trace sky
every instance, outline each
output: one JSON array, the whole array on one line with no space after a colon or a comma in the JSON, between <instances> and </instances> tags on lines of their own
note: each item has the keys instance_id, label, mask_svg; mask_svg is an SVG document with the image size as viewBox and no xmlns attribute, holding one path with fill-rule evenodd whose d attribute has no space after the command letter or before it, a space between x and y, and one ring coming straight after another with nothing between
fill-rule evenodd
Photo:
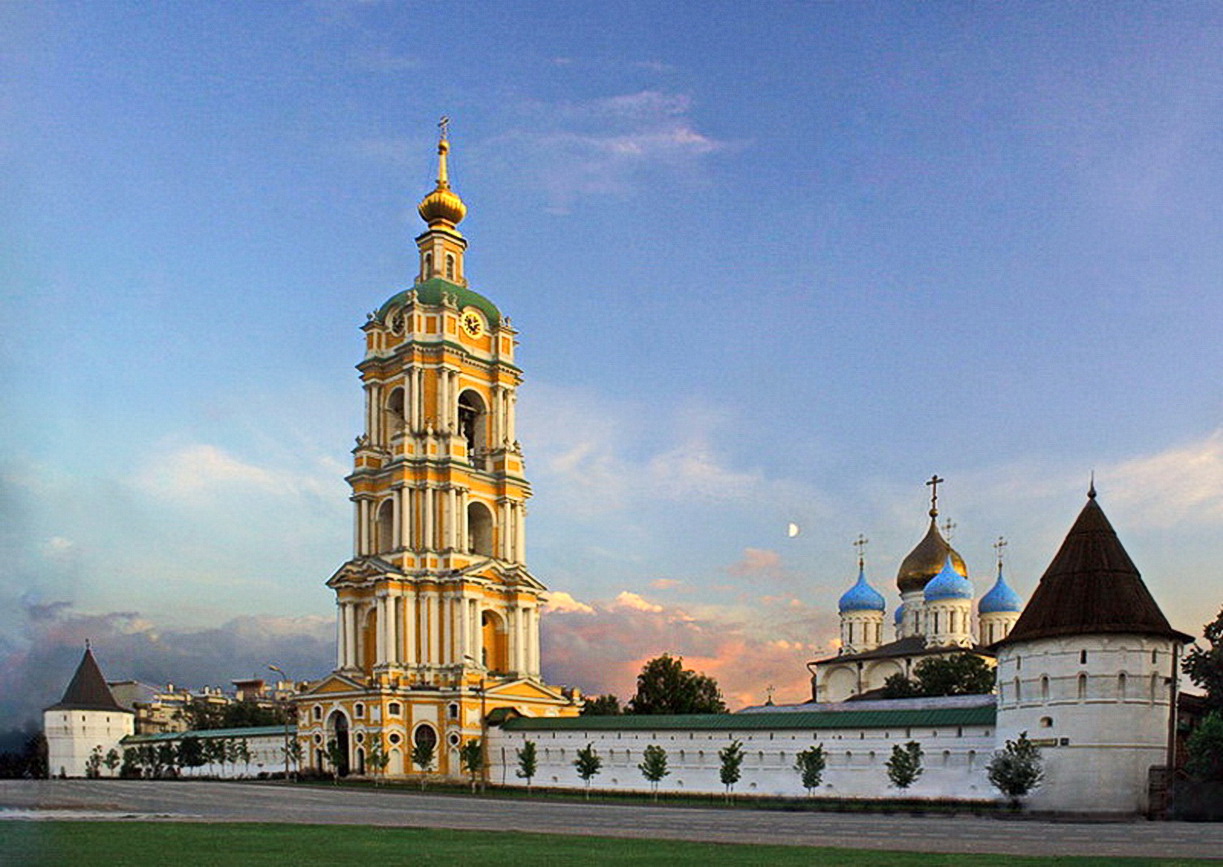
<instances>
[{"instance_id":1,"label":"sky","mask_svg":"<svg viewBox=\"0 0 1223 867\"><path fill-rule=\"evenodd\" d=\"M108 676L200 686L260 672L273 661L300 679L322 676L334 662L334 599L323 583L352 552L346 472L363 413L357 373L365 314L413 281L418 200L433 186L437 117L451 117L451 181L466 202L467 276L521 331L519 430L535 492L528 519L529 567L554 593L541 630L547 679L627 698L642 661L665 651L718 678L732 706L807 698L807 662L835 651L837 598L857 576L853 539L866 534L866 575L894 606L896 567L926 530L930 474L945 477L938 503L980 594L995 577L994 540L1005 535L1007 580L1027 598L1081 506L1093 471L1104 508L1173 625L1197 636L1223 603L1223 339L1223 8L1211 3L430 3L341 0L250 4L7 2L0 10L0 728L56 701L88 636Z\"/></svg>"}]
</instances>

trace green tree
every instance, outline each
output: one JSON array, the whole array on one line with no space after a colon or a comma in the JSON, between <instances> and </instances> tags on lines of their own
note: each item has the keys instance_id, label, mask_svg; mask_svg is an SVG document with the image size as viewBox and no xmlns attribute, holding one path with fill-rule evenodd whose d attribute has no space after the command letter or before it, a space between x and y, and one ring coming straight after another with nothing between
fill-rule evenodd
<instances>
[{"instance_id":1,"label":"green tree","mask_svg":"<svg viewBox=\"0 0 1223 867\"><path fill-rule=\"evenodd\" d=\"M329 738L325 746L327 760L331 769L334 783L338 784L338 780L342 769L345 765L347 761L346 749L334 738Z\"/></svg>"},{"instance_id":2,"label":"green tree","mask_svg":"<svg viewBox=\"0 0 1223 867\"><path fill-rule=\"evenodd\" d=\"M285 755L287 760L286 764L290 766L294 774L299 772L303 753L302 744L295 738L290 738L287 748L282 746L281 750Z\"/></svg>"},{"instance_id":3,"label":"green tree","mask_svg":"<svg viewBox=\"0 0 1223 867\"><path fill-rule=\"evenodd\" d=\"M110 776L114 777L116 769L121 764L121 758L117 749L113 748L107 752L103 762L108 771Z\"/></svg>"},{"instance_id":4,"label":"green tree","mask_svg":"<svg viewBox=\"0 0 1223 867\"><path fill-rule=\"evenodd\" d=\"M197 736L190 735L183 738L178 745L178 764L186 769L201 767L207 760L203 744Z\"/></svg>"},{"instance_id":5,"label":"green tree","mask_svg":"<svg viewBox=\"0 0 1223 867\"><path fill-rule=\"evenodd\" d=\"M635 714L675 714L726 713L727 709L717 683L713 678L684 668L682 657L671 657L668 653L646 662L637 678L637 691L628 704L628 712Z\"/></svg>"},{"instance_id":6,"label":"green tree","mask_svg":"<svg viewBox=\"0 0 1223 867\"><path fill-rule=\"evenodd\" d=\"M923 771L922 762L923 752L919 743L915 741L910 741L903 745L894 745L891 756L886 763L887 774L891 783L899 789L906 790L920 777Z\"/></svg>"},{"instance_id":7,"label":"green tree","mask_svg":"<svg viewBox=\"0 0 1223 867\"><path fill-rule=\"evenodd\" d=\"M384 781L384 772L390 761L390 755L384 748L380 737L374 736L370 742L366 759L367 766L374 772L376 785Z\"/></svg>"},{"instance_id":8,"label":"green tree","mask_svg":"<svg viewBox=\"0 0 1223 867\"><path fill-rule=\"evenodd\" d=\"M122 764L120 768L120 777L125 779L136 778L141 775L140 768L139 749L134 747L124 748Z\"/></svg>"},{"instance_id":9,"label":"green tree","mask_svg":"<svg viewBox=\"0 0 1223 867\"><path fill-rule=\"evenodd\" d=\"M219 767L219 775L224 777L224 764L226 752L222 740L218 738L209 738L202 741L203 750L206 762L210 766L215 765Z\"/></svg>"},{"instance_id":10,"label":"green tree","mask_svg":"<svg viewBox=\"0 0 1223 867\"><path fill-rule=\"evenodd\" d=\"M480 738L473 738L464 742L460 748L460 765L469 773L472 793L476 792L478 779L484 767L483 744Z\"/></svg>"},{"instance_id":11,"label":"green tree","mask_svg":"<svg viewBox=\"0 0 1223 867\"><path fill-rule=\"evenodd\" d=\"M246 770L246 776L250 777L250 764L253 758L252 752L246 739L243 738L236 741L235 746L235 753L236 761L242 761Z\"/></svg>"},{"instance_id":12,"label":"green tree","mask_svg":"<svg viewBox=\"0 0 1223 867\"><path fill-rule=\"evenodd\" d=\"M741 768L744 757L741 740L733 740L730 745L720 750L718 754L720 761L720 780L725 788L725 797L729 800L734 786L741 778Z\"/></svg>"},{"instance_id":13,"label":"green tree","mask_svg":"<svg viewBox=\"0 0 1223 867\"><path fill-rule=\"evenodd\" d=\"M1043 779L1042 759L1039 749L1028 738L1026 732L1021 732L1016 740L1006 740L1004 749L995 752L987 766L987 775L992 785L1009 798L1013 809L1018 809L1021 798L1037 788Z\"/></svg>"},{"instance_id":14,"label":"green tree","mask_svg":"<svg viewBox=\"0 0 1223 867\"><path fill-rule=\"evenodd\" d=\"M537 753L535 741L526 741L522 747L516 750L518 765L516 776L526 779L528 792L530 792L532 780L537 771Z\"/></svg>"},{"instance_id":15,"label":"green tree","mask_svg":"<svg viewBox=\"0 0 1223 867\"><path fill-rule=\"evenodd\" d=\"M1203 631L1204 636L1209 645L1205 648L1194 646L1186 653L1183 662L1183 669L1191 681L1206 692L1206 710L1223 713L1223 608L1215 620L1205 625Z\"/></svg>"},{"instance_id":16,"label":"green tree","mask_svg":"<svg viewBox=\"0 0 1223 867\"><path fill-rule=\"evenodd\" d=\"M1186 745L1188 760L1186 764L1186 770L1197 779L1205 781L1223 781L1223 712L1215 711L1205 717L1202 722L1189 738Z\"/></svg>"},{"instance_id":17,"label":"green tree","mask_svg":"<svg viewBox=\"0 0 1223 867\"><path fill-rule=\"evenodd\" d=\"M815 745L797 754L794 769L801 775L802 783L810 797L821 782L823 773L826 767L826 757L822 745Z\"/></svg>"},{"instance_id":18,"label":"green tree","mask_svg":"<svg viewBox=\"0 0 1223 867\"><path fill-rule=\"evenodd\" d=\"M618 715L623 713L618 697L612 694L605 694L586 698L580 715L587 716Z\"/></svg>"},{"instance_id":19,"label":"green tree","mask_svg":"<svg viewBox=\"0 0 1223 867\"><path fill-rule=\"evenodd\" d=\"M657 801L658 784L665 776L669 775L667 751L658 744L651 744L645 748L642 762L638 764L638 768L646 780L650 782L654 800Z\"/></svg>"},{"instance_id":20,"label":"green tree","mask_svg":"<svg viewBox=\"0 0 1223 867\"><path fill-rule=\"evenodd\" d=\"M165 741L160 744L157 749L156 760L156 776L160 777L164 775L174 776L177 769L177 751L173 742L169 741Z\"/></svg>"},{"instance_id":21,"label":"green tree","mask_svg":"<svg viewBox=\"0 0 1223 867\"><path fill-rule=\"evenodd\" d=\"M922 696L972 695L992 693L995 683L995 672L982 658L972 653L957 653L952 655L927 657L916 665L914 672Z\"/></svg>"},{"instance_id":22,"label":"green tree","mask_svg":"<svg viewBox=\"0 0 1223 867\"><path fill-rule=\"evenodd\" d=\"M237 765L241 758L240 744L238 739L225 739L225 752L226 760L235 767L235 777L237 774Z\"/></svg>"},{"instance_id":23,"label":"green tree","mask_svg":"<svg viewBox=\"0 0 1223 867\"><path fill-rule=\"evenodd\" d=\"M916 697L920 695L919 685L913 680L898 672L887 677L884 683L882 697L886 699L896 699Z\"/></svg>"},{"instance_id":24,"label":"green tree","mask_svg":"<svg viewBox=\"0 0 1223 867\"><path fill-rule=\"evenodd\" d=\"M588 743L585 748L579 750L573 764L578 774L585 783L586 788L585 797L589 799L589 791L592 779L599 773L602 765L602 759L594 749L592 743Z\"/></svg>"},{"instance_id":25,"label":"green tree","mask_svg":"<svg viewBox=\"0 0 1223 867\"><path fill-rule=\"evenodd\" d=\"M86 776L89 778L95 778L100 777L100 771L104 758L101 745L96 745L91 752L86 762Z\"/></svg>"},{"instance_id":26,"label":"green tree","mask_svg":"<svg viewBox=\"0 0 1223 867\"><path fill-rule=\"evenodd\" d=\"M420 783L421 791L425 789L428 774L433 771L435 759L435 744L430 741L421 741L414 744L412 751L412 761L421 771Z\"/></svg>"}]
</instances>

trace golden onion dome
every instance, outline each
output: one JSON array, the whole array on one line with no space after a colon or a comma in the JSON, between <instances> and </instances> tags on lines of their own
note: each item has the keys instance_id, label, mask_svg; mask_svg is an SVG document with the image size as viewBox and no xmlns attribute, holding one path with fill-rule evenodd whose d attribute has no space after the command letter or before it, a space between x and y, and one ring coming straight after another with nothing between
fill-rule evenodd
<instances>
[{"instance_id":1,"label":"golden onion dome","mask_svg":"<svg viewBox=\"0 0 1223 867\"><path fill-rule=\"evenodd\" d=\"M456 225L464 219L467 209L461 198L450 189L448 178L447 156L449 148L448 141L444 137L438 143L439 165L439 172L435 189L424 198L418 206L418 213L430 225L439 222Z\"/></svg>"},{"instance_id":2,"label":"golden onion dome","mask_svg":"<svg viewBox=\"0 0 1223 867\"><path fill-rule=\"evenodd\" d=\"M940 533L936 521L936 513L932 511L930 526L925 536L911 552L903 560L897 574L897 586L902 594L911 591L922 591L927 583L940 572L949 557L955 571L967 579L968 571L962 558L949 544Z\"/></svg>"}]
</instances>

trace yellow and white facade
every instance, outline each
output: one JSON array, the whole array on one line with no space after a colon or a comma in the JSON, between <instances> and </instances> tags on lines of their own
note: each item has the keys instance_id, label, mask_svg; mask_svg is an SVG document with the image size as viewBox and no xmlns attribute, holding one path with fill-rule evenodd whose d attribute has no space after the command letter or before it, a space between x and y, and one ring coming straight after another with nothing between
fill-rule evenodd
<instances>
[{"instance_id":1,"label":"yellow and white facade","mask_svg":"<svg viewBox=\"0 0 1223 867\"><path fill-rule=\"evenodd\" d=\"M413 744L436 743L434 772L459 775L458 750L464 741L483 735L486 716L496 708L511 708L526 716L575 716L581 708L581 696L540 681L539 623L545 588L526 568L526 502L531 493L515 428L515 408L522 371L514 364L515 330L492 302L469 288L464 262L467 242L458 229L467 207L450 188L447 163L449 143L442 131L437 185L417 209L428 226L417 238L419 269L413 286L391 297L365 322L365 357L358 366L365 394L365 425L354 449L354 469L348 477L354 509L354 554L327 582L337 596L337 653L335 670L298 699L298 734L305 764L326 768L328 741L336 741L345 757L340 770L364 774L373 745L380 741L390 777L421 772L411 761Z\"/></svg>"}]
</instances>

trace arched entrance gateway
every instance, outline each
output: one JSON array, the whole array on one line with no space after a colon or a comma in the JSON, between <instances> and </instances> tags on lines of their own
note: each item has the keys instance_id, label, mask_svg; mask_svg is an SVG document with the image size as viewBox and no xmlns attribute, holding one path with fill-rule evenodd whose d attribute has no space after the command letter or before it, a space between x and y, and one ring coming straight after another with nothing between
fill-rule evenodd
<instances>
[{"instance_id":1,"label":"arched entrance gateway","mask_svg":"<svg viewBox=\"0 0 1223 867\"><path fill-rule=\"evenodd\" d=\"M337 710L330 715L327 721L327 748L334 739L336 746L335 754L339 760L337 771L338 776L346 776L350 773L349 758L350 751L349 744L349 726L347 717L341 712Z\"/></svg>"}]
</instances>

